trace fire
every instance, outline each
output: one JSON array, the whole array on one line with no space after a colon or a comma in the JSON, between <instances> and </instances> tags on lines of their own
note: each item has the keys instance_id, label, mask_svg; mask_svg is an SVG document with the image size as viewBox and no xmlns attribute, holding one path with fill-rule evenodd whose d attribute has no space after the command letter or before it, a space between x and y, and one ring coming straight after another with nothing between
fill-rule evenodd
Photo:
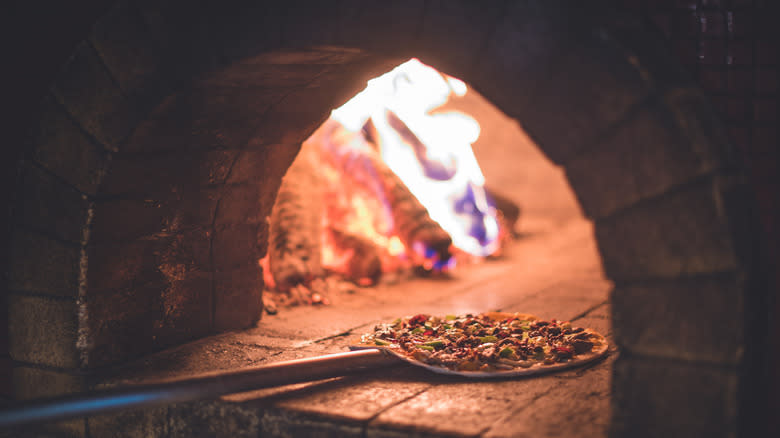
<instances>
[{"instance_id":1,"label":"fire","mask_svg":"<svg viewBox=\"0 0 780 438\"><path fill-rule=\"evenodd\" d=\"M312 282L326 271L339 274L360 285L374 285L384 273L399 271L444 271L454 266L456 256L461 254L482 257L495 253L499 246L499 226L494 206L483 188L484 178L471 148L480 133L479 123L462 113L437 111L452 96L463 96L468 90L464 83L413 59L368 82L367 88L341 107L333 111L330 118L304 143L298 156L284 178L274 207L269 235L269 257L261 262L265 272L270 272L265 284L274 285L279 291L292 293L314 287Z\"/></svg>"},{"instance_id":2,"label":"fire","mask_svg":"<svg viewBox=\"0 0 780 438\"><path fill-rule=\"evenodd\" d=\"M371 135L384 161L425 207L433 220L449 233L456 248L476 256L488 256L498 249L499 226L494 208L484 189L485 179L470 146L479 137L480 129L478 122L467 115L455 112L433 113L453 95L462 96L467 92L467 86L462 81L445 75L413 58L389 72L368 82L367 88L330 115L350 132L361 132L369 121L375 130ZM416 252L425 254L429 248L413 248Z\"/></svg>"}]
</instances>

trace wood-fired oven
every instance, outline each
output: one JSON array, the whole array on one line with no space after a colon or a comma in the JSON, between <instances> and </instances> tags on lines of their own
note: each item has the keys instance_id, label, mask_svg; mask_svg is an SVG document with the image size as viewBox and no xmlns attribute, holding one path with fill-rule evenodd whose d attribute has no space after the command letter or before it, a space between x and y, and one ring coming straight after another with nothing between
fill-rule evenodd
<instances>
[{"instance_id":1,"label":"wood-fired oven","mask_svg":"<svg viewBox=\"0 0 780 438\"><path fill-rule=\"evenodd\" d=\"M541 379L486 384L438 378L407 372L231 397L221 400L68 422L58 430L78 435L101 436L124 430L128 436L303 434L380 436L553 434L557 430L625 436L685 435L740 436L763 424L761 379L765 378L768 288L759 270L756 221L739 159L708 101L642 20L610 10L555 2L364 2L231 2L226 6L123 1L100 18L53 80L39 106L19 170L7 269L8 335L15 397L25 399L81 391L121 381L243 366L333 351L355 330L399 312L476 311L502 308L582 320L608 333L615 345L609 358L584 371ZM268 251L269 216L283 177L307 137L367 82L413 56L465 82L487 99L471 102L475 117L485 116L488 137L474 147L488 178L523 208L516 239L500 259L465 268L452 279L417 279L343 294L329 306L283 309L276 315L263 315L263 275L258 262ZM566 394L586 408L571 409Z\"/></svg>"}]
</instances>

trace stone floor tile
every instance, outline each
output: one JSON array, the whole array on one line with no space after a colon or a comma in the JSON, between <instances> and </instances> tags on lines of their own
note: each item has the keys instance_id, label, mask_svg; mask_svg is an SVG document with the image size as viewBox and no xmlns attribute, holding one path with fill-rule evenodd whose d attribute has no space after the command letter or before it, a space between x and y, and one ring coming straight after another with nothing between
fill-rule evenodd
<instances>
[{"instance_id":1,"label":"stone floor tile","mask_svg":"<svg viewBox=\"0 0 780 438\"><path fill-rule=\"evenodd\" d=\"M398 429L435 434L445 434L466 436L477 435L490 425L500 420L509 412L529 404L558 384L558 380L551 376L543 376L535 378L492 381L477 381L462 379L453 379L449 382L436 385L422 393L385 411L369 424L369 428L386 429Z\"/></svg>"},{"instance_id":2,"label":"stone floor tile","mask_svg":"<svg viewBox=\"0 0 780 438\"><path fill-rule=\"evenodd\" d=\"M490 427L484 436L492 438L505 437L558 437L577 438L606 437L609 420L611 362L609 359L585 370L580 370L578 378L568 379L559 379L560 383L528 405L513 411Z\"/></svg>"}]
</instances>

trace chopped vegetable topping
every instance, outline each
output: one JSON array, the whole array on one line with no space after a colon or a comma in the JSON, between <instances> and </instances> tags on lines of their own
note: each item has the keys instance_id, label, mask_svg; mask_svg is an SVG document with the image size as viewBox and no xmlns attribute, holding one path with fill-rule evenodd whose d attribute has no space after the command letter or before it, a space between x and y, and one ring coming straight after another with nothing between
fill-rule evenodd
<instances>
[{"instance_id":1,"label":"chopped vegetable topping","mask_svg":"<svg viewBox=\"0 0 780 438\"><path fill-rule=\"evenodd\" d=\"M361 342L396 349L416 360L432 365L460 371L503 371L521 368L541 367L578 359L577 355L591 353L597 346L604 347L603 337L580 327L573 327L571 323L557 320L541 321L530 315L492 314L456 316L448 314L443 318L421 314L408 318L398 319L391 324L378 325L372 334L363 335Z\"/></svg>"}]
</instances>

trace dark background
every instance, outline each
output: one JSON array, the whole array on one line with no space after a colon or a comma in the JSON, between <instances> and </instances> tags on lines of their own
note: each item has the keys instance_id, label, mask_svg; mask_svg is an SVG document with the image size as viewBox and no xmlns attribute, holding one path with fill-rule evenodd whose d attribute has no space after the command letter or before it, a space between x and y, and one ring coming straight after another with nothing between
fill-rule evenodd
<instances>
[{"instance_id":1,"label":"dark background","mask_svg":"<svg viewBox=\"0 0 780 438\"><path fill-rule=\"evenodd\" d=\"M719 114L747 169L760 221L765 265L774 299L767 310L772 315L780 315L778 297L780 246L780 190L778 132L778 51L780 2L773 0L626 0L613 2L615 6L636 12L658 29L665 37L669 48L705 91ZM8 239L17 181L16 164L26 148L28 124L47 88L78 42L88 37L93 22L110 9L111 2L92 0L74 0L67 2L39 0L20 2L6 6L3 28L3 119L5 127L0 155L0 206L5 209L0 215L0 266L6 266ZM6 318L4 304L0 309L0 396L10 396L10 361L7 357ZM770 321L775 346L780 338L780 323ZM772 365L780 363L780 349L773 349ZM775 376L772 394L780 394L780 380ZM5 278L0 280L0 298L5 297Z\"/></svg>"}]
</instances>

